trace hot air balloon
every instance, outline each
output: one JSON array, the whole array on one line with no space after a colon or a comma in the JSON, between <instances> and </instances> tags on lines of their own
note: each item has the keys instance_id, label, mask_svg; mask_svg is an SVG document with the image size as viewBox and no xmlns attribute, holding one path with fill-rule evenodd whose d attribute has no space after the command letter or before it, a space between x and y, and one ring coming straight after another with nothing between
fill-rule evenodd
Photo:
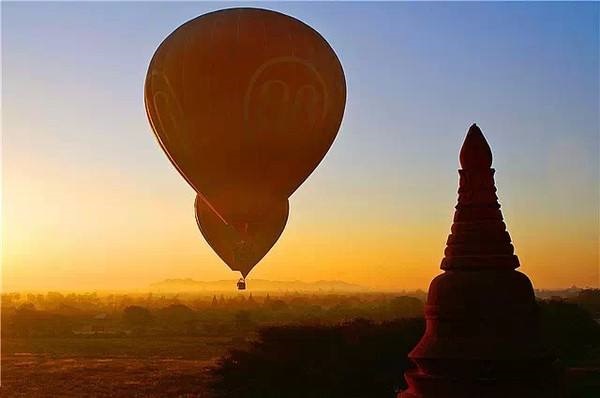
<instances>
[{"instance_id":1,"label":"hot air balloon","mask_svg":"<svg viewBox=\"0 0 600 398\"><path fill-rule=\"evenodd\" d=\"M160 45L151 60L146 77L144 97L147 115L158 141L175 167L197 193L196 214L200 230L213 249L232 269L241 271L244 277L276 241L283 230L287 218L289 197L313 171L329 149L338 131L344 111L346 92L344 74L338 58L327 42L317 32L301 21L274 11L250 8L232 8L206 14L185 23L168 36ZM230 255L242 240L253 247L248 259L242 260Z\"/></svg>"}]
</instances>

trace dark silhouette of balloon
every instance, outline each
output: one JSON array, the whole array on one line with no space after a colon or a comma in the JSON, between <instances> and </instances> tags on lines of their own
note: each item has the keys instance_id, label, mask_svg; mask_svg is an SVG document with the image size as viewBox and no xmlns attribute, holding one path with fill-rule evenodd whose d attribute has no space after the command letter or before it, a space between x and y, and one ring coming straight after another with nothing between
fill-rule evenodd
<instances>
[{"instance_id":1,"label":"dark silhouette of balloon","mask_svg":"<svg viewBox=\"0 0 600 398\"><path fill-rule=\"evenodd\" d=\"M346 92L344 73L336 55L327 42L313 29L294 18L272 11L249 8L233 8L205 14L185 23L168 36L157 49L150 63L146 78L144 96L147 115L160 145L183 177L197 191L196 212L198 224L208 243L232 269L241 271L244 277L275 243L285 227L289 209L288 198L314 170L329 149L338 131L344 111Z\"/></svg>"},{"instance_id":2,"label":"dark silhouette of balloon","mask_svg":"<svg viewBox=\"0 0 600 398\"><path fill-rule=\"evenodd\" d=\"M344 74L338 58L325 40L313 29L294 18L272 11L248 8L238 8L218 11L203 15L182 25L166 38L156 51L149 66L145 87L145 103L148 116L158 140L172 162L189 184L206 199L225 221L234 213L247 213L249 217L258 217L276 203L289 197L313 171L330 147L339 129L344 109L346 92Z\"/></svg>"},{"instance_id":3,"label":"dark silhouette of balloon","mask_svg":"<svg viewBox=\"0 0 600 398\"><path fill-rule=\"evenodd\" d=\"M197 195L195 203L196 218L197 223L205 239L222 260L234 271L240 271L245 278L254 266L262 259L275 243L283 231L288 218L289 206L287 198L278 202L265 214L261 220L249 222L241 221L227 225L223 222L201 197Z\"/></svg>"}]
</instances>

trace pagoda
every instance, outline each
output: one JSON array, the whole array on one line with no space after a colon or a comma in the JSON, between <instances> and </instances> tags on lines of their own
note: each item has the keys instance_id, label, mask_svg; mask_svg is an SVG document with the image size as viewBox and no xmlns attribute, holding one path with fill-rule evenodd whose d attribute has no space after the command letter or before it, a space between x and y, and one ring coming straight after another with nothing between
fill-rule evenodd
<instances>
[{"instance_id":1,"label":"pagoda","mask_svg":"<svg viewBox=\"0 0 600 398\"><path fill-rule=\"evenodd\" d=\"M532 285L528 276L515 270L520 264L505 225L496 194L491 150L479 127L473 123L468 132L460 152L460 179L456 209L441 268L445 272L432 279L425 308L426 330L420 341L408 355L415 367L404 374L409 388L399 393L398 398L563 398L558 361L542 346L539 325L539 315Z\"/></svg>"}]
</instances>

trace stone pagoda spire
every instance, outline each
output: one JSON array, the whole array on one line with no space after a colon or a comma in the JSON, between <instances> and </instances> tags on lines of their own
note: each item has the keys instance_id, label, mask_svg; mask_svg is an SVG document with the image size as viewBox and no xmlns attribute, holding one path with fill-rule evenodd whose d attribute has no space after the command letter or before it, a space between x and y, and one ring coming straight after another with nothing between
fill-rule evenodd
<instances>
[{"instance_id":1,"label":"stone pagoda spire","mask_svg":"<svg viewBox=\"0 0 600 398\"><path fill-rule=\"evenodd\" d=\"M404 374L409 388L399 394L399 398L562 398L557 367L553 357L541 346L539 328L538 311L532 286L527 276L515 270L520 265L505 225L496 194L491 150L479 127L473 123L468 132L460 152L461 169L457 203L453 223L441 265L443 273L434 278L430 286L425 310L426 326L425 334L408 356L416 367Z\"/></svg>"},{"instance_id":2,"label":"stone pagoda spire","mask_svg":"<svg viewBox=\"0 0 600 398\"><path fill-rule=\"evenodd\" d=\"M492 155L490 147L478 126L473 123L468 132L460 152L460 162L463 169L459 170L460 179L455 216L441 268L445 270L479 268L505 268L516 269L519 265L518 257L513 254L514 250L509 234L506 229L496 194L494 175L495 170L491 168L492 162Z\"/></svg>"}]
</instances>

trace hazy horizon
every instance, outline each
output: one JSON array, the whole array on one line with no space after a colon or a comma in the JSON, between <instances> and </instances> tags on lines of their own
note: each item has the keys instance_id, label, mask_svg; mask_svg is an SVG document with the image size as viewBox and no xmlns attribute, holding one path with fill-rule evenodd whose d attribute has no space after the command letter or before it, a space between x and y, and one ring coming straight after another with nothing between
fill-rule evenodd
<instances>
[{"instance_id":1,"label":"hazy horizon","mask_svg":"<svg viewBox=\"0 0 600 398\"><path fill-rule=\"evenodd\" d=\"M248 279L286 280L339 280L380 289L426 289L439 269L456 202L459 150L470 123L478 122L493 150L499 201L522 268L536 288L599 287L600 224L599 15L599 3L240 3L282 11L305 22L324 35L342 62L348 86L347 106L339 135L320 166L290 199L290 218L281 238L253 271ZM221 261L204 240L194 220L194 192L170 164L152 134L143 106L143 83L150 58L161 41L180 24L206 12L235 6L239 3L2 3L2 284L5 291L127 290L169 278L184 278L233 281L240 277Z\"/></svg>"},{"instance_id":2,"label":"hazy horizon","mask_svg":"<svg viewBox=\"0 0 600 398\"><path fill-rule=\"evenodd\" d=\"M167 278L162 280L152 282L146 285L134 285L115 288L62 288L54 289L50 287L34 289L3 289L1 293L22 293L45 294L51 292L55 292L67 294L74 293L78 294L87 293L112 294L113 293L130 294L163 293L175 294L180 293L224 293L228 292L234 295L258 293L305 292L314 293L317 285L321 283L333 285L337 284L348 285L347 290L340 289L336 286L322 292L330 292L350 294L359 293L382 293L391 294L396 293L427 292L429 286L408 288L380 287L348 282L343 280L273 280L248 278L249 290L239 292L235 286L235 279L219 279L207 280L188 278ZM166 290L155 285L170 284L176 285L182 282L188 282L204 284L215 284L222 285L217 289L211 290L206 288ZM582 286L573 285L557 287L543 287L533 286L536 291L564 291L572 289L582 289L596 288L592 286ZM282 291L280 287L271 287L266 291L263 285L268 284L279 285L284 284L290 288ZM307 289L302 286L294 287L296 283L303 285L315 285ZM257 281L262 287L257 288Z\"/></svg>"}]
</instances>

